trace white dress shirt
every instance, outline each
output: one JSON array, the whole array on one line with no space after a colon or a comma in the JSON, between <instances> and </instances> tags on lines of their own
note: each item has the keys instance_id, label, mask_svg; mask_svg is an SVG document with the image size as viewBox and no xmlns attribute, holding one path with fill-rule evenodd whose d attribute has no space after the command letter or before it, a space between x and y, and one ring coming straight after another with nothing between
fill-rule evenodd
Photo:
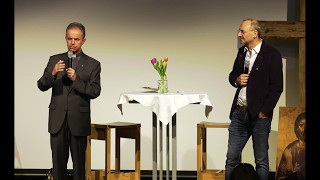
<instances>
[{"instance_id":1,"label":"white dress shirt","mask_svg":"<svg viewBox=\"0 0 320 180\"><path fill-rule=\"evenodd\" d=\"M251 54L250 56L250 52L249 50L246 46L244 49L244 52L246 52L245 60L248 61L248 60L250 61L249 70L249 74L252 68L254 63L257 56L260 51L262 42L262 38L261 41L256 47L252 49ZM237 104L240 106L247 106L246 91L246 86L242 87L239 93L238 100L237 99ZM244 66L243 68L245 68Z\"/></svg>"}]
</instances>

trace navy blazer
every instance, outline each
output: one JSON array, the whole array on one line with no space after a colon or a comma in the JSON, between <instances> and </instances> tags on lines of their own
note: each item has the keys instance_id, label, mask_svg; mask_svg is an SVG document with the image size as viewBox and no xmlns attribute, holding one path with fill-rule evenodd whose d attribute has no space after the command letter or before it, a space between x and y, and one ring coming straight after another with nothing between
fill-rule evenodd
<instances>
[{"instance_id":1,"label":"navy blazer","mask_svg":"<svg viewBox=\"0 0 320 180\"><path fill-rule=\"evenodd\" d=\"M249 79L248 80L246 94L249 113L252 117L257 117L260 111L269 117L272 117L274 109L278 101L283 90L283 85L282 58L280 52L276 49L270 46L263 41L262 43L260 51L257 55L256 59L250 73ZM236 78L240 75L244 73L244 64L246 52L244 52L244 45L239 50L236 58L234 62L233 68L229 75L229 81L231 85L237 88L233 101L229 116L230 120L232 115L235 109L237 104L237 100L241 87L236 84Z\"/></svg>"},{"instance_id":2,"label":"navy blazer","mask_svg":"<svg viewBox=\"0 0 320 180\"><path fill-rule=\"evenodd\" d=\"M74 136L86 136L91 134L90 100L99 96L101 91L100 78L101 67L100 62L84 54L80 57L76 71L77 76L74 82L67 77L66 71L58 72L58 73L55 79L52 75L52 71L58 61L62 59L67 66L68 62L68 57L67 53L68 52L51 56L42 76L37 82L38 88L42 91L46 91L52 87L52 92L51 101L49 105L49 118L48 131L52 134L58 133L64 121L66 114L69 128Z\"/></svg>"}]
</instances>

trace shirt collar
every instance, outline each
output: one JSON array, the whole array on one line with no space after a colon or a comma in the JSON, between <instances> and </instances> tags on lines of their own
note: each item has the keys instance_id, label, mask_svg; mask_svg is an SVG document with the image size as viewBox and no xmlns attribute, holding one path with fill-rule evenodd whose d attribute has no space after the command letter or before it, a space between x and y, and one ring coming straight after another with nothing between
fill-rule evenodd
<instances>
[{"instance_id":1,"label":"shirt collar","mask_svg":"<svg viewBox=\"0 0 320 180\"><path fill-rule=\"evenodd\" d=\"M76 53L76 57L79 57L83 56L83 51L81 49L81 52L77 54Z\"/></svg>"},{"instance_id":2,"label":"shirt collar","mask_svg":"<svg viewBox=\"0 0 320 180\"><path fill-rule=\"evenodd\" d=\"M76 53L76 58L82 57L84 54L82 50L81 51L81 52L77 54ZM67 53L68 53L68 52L67 51Z\"/></svg>"},{"instance_id":3,"label":"shirt collar","mask_svg":"<svg viewBox=\"0 0 320 180\"><path fill-rule=\"evenodd\" d=\"M253 47L253 51L257 54L259 53L261 48L262 42L264 40L260 39L261 41L254 49ZM248 47L245 46L244 48L244 52L247 52L249 50Z\"/></svg>"}]
</instances>

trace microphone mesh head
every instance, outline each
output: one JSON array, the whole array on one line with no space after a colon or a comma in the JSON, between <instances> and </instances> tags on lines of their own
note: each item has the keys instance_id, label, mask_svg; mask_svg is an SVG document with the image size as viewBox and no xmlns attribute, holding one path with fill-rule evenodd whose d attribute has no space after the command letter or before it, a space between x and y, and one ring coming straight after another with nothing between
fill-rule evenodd
<instances>
[{"instance_id":1,"label":"microphone mesh head","mask_svg":"<svg viewBox=\"0 0 320 180\"><path fill-rule=\"evenodd\" d=\"M250 65L250 61L246 60L245 61L245 67L249 67Z\"/></svg>"},{"instance_id":2,"label":"microphone mesh head","mask_svg":"<svg viewBox=\"0 0 320 180\"><path fill-rule=\"evenodd\" d=\"M72 58L73 52L72 51L68 51L68 57L71 58Z\"/></svg>"}]
</instances>

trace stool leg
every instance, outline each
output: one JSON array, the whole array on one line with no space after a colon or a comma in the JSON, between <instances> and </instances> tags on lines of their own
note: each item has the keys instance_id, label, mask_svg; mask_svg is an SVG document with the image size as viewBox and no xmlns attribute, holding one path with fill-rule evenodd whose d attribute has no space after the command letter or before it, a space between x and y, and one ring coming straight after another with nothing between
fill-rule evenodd
<instances>
[{"instance_id":1,"label":"stool leg","mask_svg":"<svg viewBox=\"0 0 320 180\"><path fill-rule=\"evenodd\" d=\"M105 134L106 132L105 138L106 136L106 160L105 164L106 162L105 167L105 180L110 179L109 177L110 173L110 158L111 142L110 144L111 136L111 131L110 133L111 129L108 127L107 126L106 130Z\"/></svg>"},{"instance_id":2,"label":"stool leg","mask_svg":"<svg viewBox=\"0 0 320 180\"><path fill-rule=\"evenodd\" d=\"M203 170L206 170L207 168L207 130L206 128L202 128L202 137L203 141L202 145L202 149L203 155L202 153L203 166Z\"/></svg>"},{"instance_id":3,"label":"stool leg","mask_svg":"<svg viewBox=\"0 0 320 180\"><path fill-rule=\"evenodd\" d=\"M197 128L197 180L201 180L201 140L202 134L201 132L202 128L198 127Z\"/></svg>"},{"instance_id":4,"label":"stool leg","mask_svg":"<svg viewBox=\"0 0 320 180\"><path fill-rule=\"evenodd\" d=\"M87 142L86 157L86 180L91 180L91 140L89 135L87 138Z\"/></svg>"},{"instance_id":5,"label":"stool leg","mask_svg":"<svg viewBox=\"0 0 320 180\"><path fill-rule=\"evenodd\" d=\"M138 180L140 180L140 153L141 155L140 150L140 127L137 127L136 133L135 146L135 170L137 175L136 178Z\"/></svg>"},{"instance_id":6,"label":"stool leg","mask_svg":"<svg viewBox=\"0 0 320 180\"><path fill-rule=\"evenodd\" d=\"M116 134L115 132L116 136L116 140L115 155L115 170L116 172L120 172L120 137L118 133L118 129L116 129Z\"/></svg>"}]
</instances>

